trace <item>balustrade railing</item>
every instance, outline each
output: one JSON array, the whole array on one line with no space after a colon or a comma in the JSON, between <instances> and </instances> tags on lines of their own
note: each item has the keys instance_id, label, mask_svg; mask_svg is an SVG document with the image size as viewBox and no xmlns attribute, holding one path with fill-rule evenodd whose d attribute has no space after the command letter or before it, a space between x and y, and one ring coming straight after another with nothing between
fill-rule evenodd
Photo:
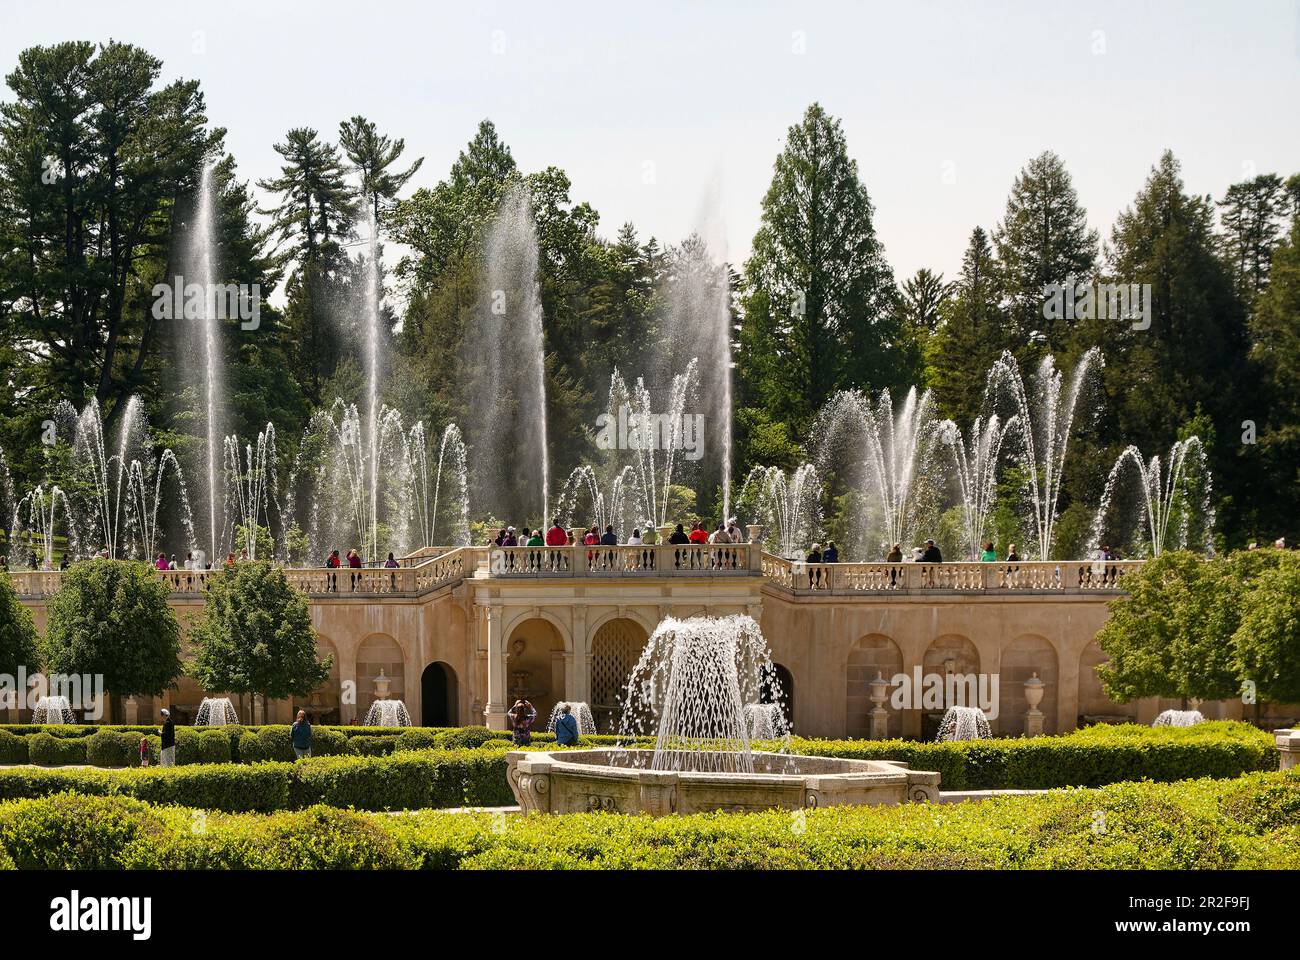
<instances>
[{"instance_id":1,"label":"balustrade railing","mask_svg":"<svg viewBox=\"0 0 1300 960\"><path fill-rule=\"evenodd\" d=\"M762 564L764 578L795 593L886 594L893 592L954 592L958 593L1024 591L1122 591L1122 579L1129 572L1141 566L1142 561L1066 561L964 562L931 564L918 562L813 564L764 554Z\"/></svg>"},{"instance_id":2,"label":"balustrade railing","mask_svg":"<svg viewBox=\"0 0 1300 960\"><path fill-rule=\"evenodd\" d=\"M487 547L487 576L500 578L543 577L719 576L754 575L760 571L761 550L757 544L712 545L708 544L578 545L554 547Z\"/></svg>"}]
</instances>

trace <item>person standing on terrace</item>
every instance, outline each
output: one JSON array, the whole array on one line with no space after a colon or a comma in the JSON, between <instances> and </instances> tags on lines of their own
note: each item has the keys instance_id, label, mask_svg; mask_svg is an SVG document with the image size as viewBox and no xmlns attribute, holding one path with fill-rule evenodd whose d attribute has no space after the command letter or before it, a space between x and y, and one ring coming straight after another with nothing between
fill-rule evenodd
<instances>
[{"instance_id":1,"label":"person standing on terrace","mask_svg":"<svg viewBox=\"0 0 1300 960\"><path fill-rule=\"evenodd\" d=\"M980 557L980 562L996 562L997 556L993 541L987 541L984 546L983 551Z\"/></svg>"},{"instance_id":2,"label":"person standing on terrace","mask_svg":"<svg viewBox=\"0 0 1300 960\"><path fill-rule=\"evenodd\" d=\"M547 546L556 547L565 546L568 542L568 534L560 524L557 517L552 523L546 534L545 542Z\"/></svg>"}]
</instances>

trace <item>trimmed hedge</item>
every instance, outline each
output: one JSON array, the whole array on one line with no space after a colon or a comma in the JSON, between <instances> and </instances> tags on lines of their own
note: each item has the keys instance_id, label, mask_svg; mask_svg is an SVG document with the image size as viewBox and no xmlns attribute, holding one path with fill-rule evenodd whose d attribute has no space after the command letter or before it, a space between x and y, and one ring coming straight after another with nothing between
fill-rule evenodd
<instances>
[{"instance_id":1,"label":"trimmed hedge","mask_svg":"<svg viewBox=\"0 0 1300 960\"><path fill-rule=\"evenodd\" d=\"M28 744L26 738L18 736L8 731L0 730L0 764L24 764L29 762Z\"/></svg>"},{"instance_id":2,"label":"trimmed hedge","mask_svg":"<svg viewBox=\"0 0 1300 960\"><path fill-rule=\"evenodd\" d=\"M554 817L419 812L400 816L380 816L322 806L268 815L208 813L145 803L129 797L66 794L0 804L0 863L10 861L20 869L492 869L517 868L696 869L1300 869L1300 775L1269 773L1228 781L1207 779L1177 784L1133 783L952 805L906 804L890 807L835 807L798 813L800 829L792 829L792 813L709 814L655 819L596 813Z\"/></svg>"}]
</instances>

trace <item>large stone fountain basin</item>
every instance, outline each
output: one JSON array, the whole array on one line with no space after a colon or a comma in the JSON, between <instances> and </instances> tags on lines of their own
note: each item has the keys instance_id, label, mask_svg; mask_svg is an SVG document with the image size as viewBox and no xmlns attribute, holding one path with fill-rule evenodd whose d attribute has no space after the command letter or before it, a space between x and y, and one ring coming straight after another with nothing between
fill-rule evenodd
<instances>
[{"instance_id":1,"label":"large stone fountain basin","mask_svg":"<svg viewBox=\"0 0 1300 960\"><path fill-rule=\"evenodd\" d=\"M522 810L560 814L599 811L656 815L699 813L718 810L740 812L779 809L788 810L845 805L881 805L938 800L940 773L910 770L905 762L847 759L759 752L752 753L754 773L649 770L652 750L595 749L551 752L508 752L508 782Z\"/></svg>"}]
</instances>

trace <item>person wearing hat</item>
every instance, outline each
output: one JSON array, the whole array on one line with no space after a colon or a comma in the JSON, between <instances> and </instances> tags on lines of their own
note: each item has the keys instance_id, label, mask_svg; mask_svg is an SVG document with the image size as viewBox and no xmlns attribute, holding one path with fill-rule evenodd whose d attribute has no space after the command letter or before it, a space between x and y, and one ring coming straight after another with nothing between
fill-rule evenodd
<instances>
[{"instance_id":1,"label":"person wearing hat","mask_svg":"<svg viewBox=\"0 0 1300 960\"><path fill-rule=\"evenodd\" d=\"M160 761L160 766L165 767L175 766L175 728L169 709L161 709L162 724L160 734L161 738Z\"/></svg>"}]
</instances>

